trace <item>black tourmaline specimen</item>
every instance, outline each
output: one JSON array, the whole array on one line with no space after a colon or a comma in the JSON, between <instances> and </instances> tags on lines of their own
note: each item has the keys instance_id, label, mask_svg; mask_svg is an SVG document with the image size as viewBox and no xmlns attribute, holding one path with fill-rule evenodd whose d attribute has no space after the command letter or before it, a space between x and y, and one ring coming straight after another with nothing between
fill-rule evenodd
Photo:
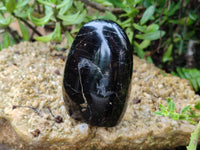
<instances>
[{"instance_id":1,"label":"black tourmaline specimen","mask_svg":"<svg viewBox=\"0 0 200 150\"><path fill-rule=\"evenodd\" d=\"M63 94L65 103L70 116L77 120L82 121L95 126L111 127L116 125L121 119L126 108L127 98L129 86L131 80L133 60L132 59L132 50L127 36L120 26L114 22L107 20L95 20L90 22L89 22L82 27L76 37L69 53L64 72L63 83Z\"/></svg>"}]
</instances>

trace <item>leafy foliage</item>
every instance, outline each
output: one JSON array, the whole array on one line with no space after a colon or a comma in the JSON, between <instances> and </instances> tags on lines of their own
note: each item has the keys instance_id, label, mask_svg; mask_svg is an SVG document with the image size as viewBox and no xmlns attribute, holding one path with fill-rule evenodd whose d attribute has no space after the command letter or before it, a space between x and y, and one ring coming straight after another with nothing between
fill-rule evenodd
<instances>
[{"instance_id":1,"label":"leafy foliage","mask_svg":"<svg viewBox=\"0 0 200 150\"><path fill-rule=\"evenodd\" d=\"M47 26L50 24L54 24L56 28L54 30L51 34L46 36L37 35L41 36L34 39L45 42L53 40L57 41L61 41L61 33L66 31L66 25L77 25L76 31L72 30L66 34L68 35L74 33L81 27L81 24L93 19L110 19L115 21L123 27L127 33L131 42L136 48L136 54L137 52L142 59L145 53L143 49L147 47L151 44L151 41L156 40L165 35L165 31L159 31L159 25L154 23L149 25L148 21L152 18L155 11L155 4L150 5L144 12L143 16L140 19L139 23L135 23L134 20L135 18L140 12L136 6L142 4L141 0L134 1L126 0L123 1L119 0L102 0L97 3L101 3L112 8L116 7L120 8L122 13L118 15L114 14L109 11L105 11L104 15L99 15L99 11L92 15L87 15L88 11L84 6L83 2L72 0L61 1L63 0L54 1L56 0L35 0L33 3L29 0L21 0L13 2L12 0L4 0L0 5L1 16L0 21L0 26L6 29L16 18L19 23L23 38L19 40L26 40L30 39L30 36L26 29L29 28L33 29L36 27L30 25L30 21L36 26ZM136 42L138 41L133 42L133 38L139 39L140 43ZM9 13L9 17L5 17L5 13ZM137 35L132 31L138 30ZM60 28L62 30L56 30ZM152 62L150 56L149 58ZM145 46L142 44L145 43Z\"/></svg>"},{"instance_id":2,"label":"leafy foliage","mask_svg":"<svg viewBox=\"0 0 200 150\"><path fill-rule=\"evenodd\" d=\"M200 70L196 69L197 68L193 69L181 68L177 67L179 68L176 68L176 73L174 72L172 72L172 74L180 77L184 79L188 79L190 82L190 83L195 91L199 91L200 87Z\"/></svg>"},{"instance_id":3,"label":"leafy foliage","mask_svg":"<svg viewBox=\"0 0 200 150\"><path fill-rule=\"evenodd\" d=\"M86 15L87 11L83 8L84 4L79 2L75 2L72 0L64 0L66 1L58 0L37 0L33 1L29 0L20 0L16 1L10 0L3 0L0 4L0 27L5 29L5 31L9 32L11 36L16 41L14 42L19 42L25 40L32 40L29 33L28 29L32 29L33 33L38 35L39 36L34 39L45 42L52 41L57 41L57 42L61 41L61 34L66 31L66 29L65 25L71 25L78 24L82 23ZM17 37L13 35L9 26L16 18L18 20L22 36L23 37ZM36 27L42 26L41 27L47 26L49 25L54 25L55 27L53 31L53 32L48 35L43 36L37 31ZM2 43L0 47L4 48L8 46ZM77 10L80 10L76 13L73 13ZM6 14L8 14L8 17L6 17Z\"/></svg>"},{"instance_id":4,"label":"leafy foliage","mask_svg":"<svg viewBox=\"0 0 200 150\"><path fill-rule=\"evenodd\" d=\"M167 101L167 106L166 108L163 104L159 104L160 110L160 111L153 112L157 115L160 116L164 116L172 118L174 120L184 120L188 121L193 124L196 124L195 118L199 117L200 115L200 114L195 114L190 105L185 106L181 111L182 112L178 113L175 110L175 103L170 99L172 98L168 98ZM196 109L200 110L199 108L200 104L200 103L197 103L195 106Z\"/></svg>"},{"instance_id":5,"label":"leafy foliage","mask_svg":"<svg viewBox=\"0 0 200 150\"><path fill-rule=\"evenodd\" d=\"M200 113L196 114L193 110L190 105L188 105L183 108L182 109L180 113L177 113L175 110L175 103L170 99L172 98L168 98L167 101L167 107L161 104L159 105L160 111L153 112L157 115L160 116L164 116L169 117L174 120L185 120L195 125L196 123L197 125L196 118L199 117L200 117ZM187 146L187 150L196 150L198 141L200 134L200 122L199 122L196 128L192 134L191 133L190 143L188 147ZM200 110L200 102L197 102L194 108L197 110Z\"/></svg>"}]
</instances>

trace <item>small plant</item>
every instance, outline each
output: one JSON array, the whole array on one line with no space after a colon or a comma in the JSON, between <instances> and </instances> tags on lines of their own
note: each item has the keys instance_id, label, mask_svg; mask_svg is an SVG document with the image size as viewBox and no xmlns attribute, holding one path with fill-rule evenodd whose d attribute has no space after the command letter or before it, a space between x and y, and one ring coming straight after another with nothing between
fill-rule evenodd
<instances>
[{"instance_id":1,"label":"small plant","mask_svg":"<svg viewBox=\"0 0 200 150\"><path fill-rule=\"evenodd\" d=\"M90 1L86 0L38 0L30 1L32 0L3 0L0 3L0 27L4 29L5 34L7 35L4 40L5 42L1 44L1 49L7 47L12 44L10 38L16 43L25 40L33 41L35 39L39 41L45 42L52 41L61 41L61 34L65 34L67 38L70 46L72 44L73 38L72 34L78 31L82 24L94 19L109 19L114 21L121 25L125 30L135 50L139 57L144 58L146 53L144 49L150 46L151 42L159 39L165 35L165 31L160 29L159 24L151 21L156 11L156 3L151 2L143 8L142 4L142 0L133 1L131 0L123 0L125 1L117 0L95 0L95 2ZM53 32L48 35L43 36L37 29L39 27L46 27L49 26L53 26L54 28ZM21 31L22 37L21 37L9 27L11 23L17 20ZM92 7L96 9L95 13L91 15L86 15L89 11L87 5ZM147 61L152 62L152 58L147 56ZM76 25L74 30L69 26ZM103 15L99 15L100 12L104 12ZM30 29L33 32L30 36Z\"/></svg>"},{"instance_id":2,"label":"small plant","mask_svg":"<svg viewBox=\"0 0 200 150\"><path fill-rule=\"evenodd\" d=\"M0 28L3 28L6 36L4 40L5 42L1 44L1 48L7 47L12 44L10 39L11 37L16 44L23 40L28 41L32 41L35 39L43 42L54 41L61 42L61 34L65 33L69 36L66 26L69 25L77 25L82 23L87 13L82 2L75 2L72 0L64 0L66 1L58 0L33 0L35 1L27 0L3 0L0 3ZM44 27L47 26L53 26L54 28L53 32L47 35L43 36L37 29L39 27ZM15 31L11 30L10 24L14 21L18 21L22 36L22 37ZM32 34L30 36L30 29Z\"/></svg>"},{"instance_id":3,"label":"small plant","mask_svg":"<svg viewBox=\"0 0 200 150\"><path fill-rule=\"evenodd\" d=\"M177 67L176 70L177 73L173 72L172 73L173 75L181 77L182 79L186 79L189 80L189 81L193 88L196 92L200 90L200 70L196 69L197 68L192 69L182 68Z\"/></svg>"},{"instance_id":4,"label":"small plant","mask_svg":"<svg viewBox=\"0 0 200 150\"><path fill-rule=\"evenodd\" d=\"M172 98L168 98L167 101L167 107L161 104L159 104L160 111L153 112L157 115L160 116L164 116L169 117L174 120L185 120L191 123L192 124L197 125L196 129L194 131L191 135L189 147L188 145L187 150L196 150L198 142L198 141L200 134L200 122L197 124L196 119L198 117L200 117L200 113L196 114L193 110L190 105L185 106L181 111L182 112L178 113L175 110L175 103L170 99ZM200 102L197 102L196 106L195 104L195 109L198 110L200 110Z\"/></svg>"}]
</instances>

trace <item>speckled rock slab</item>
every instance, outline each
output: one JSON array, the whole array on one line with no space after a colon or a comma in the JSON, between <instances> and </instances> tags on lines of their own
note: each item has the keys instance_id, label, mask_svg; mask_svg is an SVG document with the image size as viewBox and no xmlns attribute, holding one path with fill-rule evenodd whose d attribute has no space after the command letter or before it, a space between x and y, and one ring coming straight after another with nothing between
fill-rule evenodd
<instances>
[{"instance_id":1,"label":"speckled rock slab","mask_svg":"<svg viewBox=\"0 0 200 150\"><path fill-rule=\"evenodd\" d=\"M78 122L74 120L67 114L62 96L62 77L67 51L57 51L54 45L39 43L40 42L32 43L25 42L15 46L5 49L0 52L0 144L5 144L14 149L66 149L75 150L79 149L83 150L96 149L146 149L151 150L169 148L188 144L191 133L195 127L184 121L174 121L166 117L159 117L154 115L154 111L158 110L159 103L166 105L166 100L169 96L175 101L178 112L185 106L189 104L193 106L196 101L200 101L200 97L194 93L188 82L177 77L174 77L168 74L163 75L162 71L151 64L149 64L135 56L134 59L134 68L133 72L131 93L129 99L128 107L122 120L117 126L111 128L97 127L93 127L87 124ZM54 120L58 116L62 118L61 122ZM32 109L25 107L14 107L16 106L28 106L36 109Z\"/></svg>"}]
</instances>

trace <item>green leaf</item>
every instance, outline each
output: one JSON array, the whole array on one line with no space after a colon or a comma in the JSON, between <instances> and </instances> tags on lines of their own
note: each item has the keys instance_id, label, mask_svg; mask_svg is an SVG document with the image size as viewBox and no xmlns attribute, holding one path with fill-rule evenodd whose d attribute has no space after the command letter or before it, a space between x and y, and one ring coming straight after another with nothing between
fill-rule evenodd
<instances>
[{"instance_id":1,"label":"green leaf","mask_svg":"<svg viewBox=\"0 0 200 150\"><path fill-rule=\"evenodd\" d=\"M108 19L113 21L117 21L117 17L115 15L108 11L107 12L106 10L105 15L99 17L99 19Z\"/></svg>"},{"instance_id":2,"label":"green leaf","mask_svg":"<svg viewBox=\"0 0 200 150\"><path fill-rule=\"evenodd\" d=\"M170 20L169 19L169 23L178 24L180 23L182 25L186 25L189 26L193 24L194 22L194 20L189 17L184 17L183 19L182 17L179 23L179 20L172 20L174 19Z\"/></svg>"},{"instance_id":3,"label":"green leaf","mask_svg":"<svg viewBox=\"0 0 200 150\"><path fill-rule=\"evenodd\" d=\"M64 0L62 3L56 6L56 9L59 9L66 6L67 4L68 7L72 7L71 6L73 2L73 0Z\"/></svg>"},{"instance_id":4,"label":"green leaf","mask_svg":"<svg viewBox=\"0 0 200 150\"><path fill-rule=\"evenodd\" d=\"M171 53L172 55L173 46L171 43L169 47L168 47L166 52L165 52L163 57L162 60L164 63L170 60L172 60Z\"/></svg>"},{"instance_id":5,"label":"green leaf","mask_svg":"<svg viewBox=\"0 0 200 150\"><path fill-rule=\"evenodd\" d=\"M134 34L131 29L132 28L127 28L125 31L128 37L131 44L132 44L133 40L133 34Z\"/></svg>"},{"instance_id":6,"label":"green leaf","mask_svg":"<svg viewBox=\"0 0 200 150\"><path fill-rule=\"evenodd\" d=\"M192 78L200 77L200 71L196 69L187 69L189 74L190 74L190 76L194 77Z\"/></svg>"},{"instance_id":7,"label":"green leaf","mask_svg":"<svg viewBox=\"0 0 200 150\"><path fill-rule=\"evenodd\" d=\"M43 42L48 42L54 39L52 38L53 36L51 32L51 34L44 36L39 37L35 37L36 40Z\"/></svg>"},{"instance_id":8,"label":"green leaf","mask_svg":"<svg viewBox=\"0 0 200 150\"><path fill-rule=\"evenodd\" d=\"M51 7L55 5L55 4L48 1L42 0L37 0L38 2L46 6L50 6Z\"/></svg>"},{"instance_id":9,"label":"green leaf","mask_svg":"<svg viewBox=\"0 0 200 150\"><path fill-rule=\"evenodd\" d=\"M49 12L47 15L42 18L36 18L31 15L30 13L29 15L29 19L30 17L31 22L37 26L42 26L48 23L48 22L53 14L53 12Z\"/></svg>"},{"instance_id":10,"label":"green leaf","mask_svg":"<svg viewBox=\"0 0 200 150\"><path fill-rule=\"evenodd\" d=\"M181 110L181 114L185 114L192 108L190 107L192 106L188 105L186 106Z\"/></svg>"},{"instance_id":11,"label":"green leaf","mask_svg":"<svg viewBox=\"0 0 200 150\"><path fill-rule=\"evenodd\" d=\"M199 88L197 83L196 79L190 78L189 80L192 86L195 91L198 91Z\"/></svg>"},{"instance_id":12,"label":"green leaf","mask_svg":"<svg viewBox=\"0 0 200 150\"><path fill-rule=\"evenodd\" d=\"M182 26L183 25L187 24L185 25L189 26L196 22L196 20L194 20L189 17L185 17L183 18L182 18L180 22L181 22Z\"/></svg>"},{"instance_id":13,"label":"green leaf","mask_svg":"<svg viewBox=\"0 0 200 150\"><path fill-rule=\"evenodd\" d=\"M103 0L95 0L93 1L101 4L101 5L108 6L113 6L110 2Z\"/></svg>"},{"instance_id":14,"label":"green leaf","mask_svg":"<svg viewBox=\"0 0 200 150\"><path fill-rule=\"evenodd\" d=\"M151 41L149 40L144 40L139 44L141 49L144 49L148 47L149 45L150 47Z\"/></svg>"},{"instance_id":15,"label":"green leaf","mask_svg":"<svg viewBox=\"0 0 200 150\"><path fill-rule=\"evenodd\" d=\"M166 72L165 72L161 70L160 73L164 76L162 77L166 77L167 76Z\"/></svg>"},{"instance_id":16,"label":"green leaf","mask_svg":"<svg viewBox=\"0 0 200 150\"><path fill-rule=\"evenodd\" d=\"M15 10L16 6L16 0L6 0L5 6L6 6L7 11L11 13Z\"/></svg>"},{"instance_id":17,"label":"green leaf","mask_svg":"<svg viewBox=\"0 0 200 150\"><path fill-rule=\"evenodd\" d=\"M189 110L190 116L191 117L195 118L196 117L195 112L191 109Z\"/></svg>"},{"instance_id":18,"label":"green leaf","mask_svg":"<svg viewBox=\"0 0 200 150\"><path fill-rule=\"evenodd\" d=\"M180 114L179 117L180 120L187 120L188 116L184 114Z\"/></svg>"},{"instance_id":19,"label":"green leaf","mask_svg":"<svg viewBox=\"0 0 200 150\"><path fill-rule=\"evenodd\" d=\"M140 58L144 58L145 52L144 53L143 49L141 49L139 44L135 41L132 43L134 44L134 48L137 54Z\"/></svg>"},{"instance_id":20,"label":"green leaf","mask_svg":"<svg viewBox=\"0 0 200 150\"><path fill-rule=\"evenodd\" d=\"M168 110L167 109L164 105L160 104L159 105L159 106L163 114L166 115L168 114Z\"/></svg>"},{"instance_id":21,"label":"green leaf","mask_svg":"<svg viewBox=\"0 0 200 150\"><path fill-rule=\"evenodd\" d=\"M191 13L190 11L189 16L189 18L193 20L194 21L196 21L198 19L198 15L195 13Z\"/></svg>"},{"instance_id":22,"label":"green leaf","mask_svg":"<svg viewBox=\"0 0 200 150\"><path fill-rule=\"evenodd\" d=\"M121 0L105 0L107 1L113 4L113 5L123 9L125 9L125 7L122 2Z\"/></svg>"},{"instance_id":23,"label":"green leaf","mask_svg":"<svg viewBox=\"0 0 200 150\"><path fill-rule=\"evenodd\" d=\"M162 112L163 111L157 111L153 113L157 115L160 116L164 116Z\"/></svg>"},{"instance_id":24,"label":"green leaf","mask_svg":"<svg viewBox=\"0 0 200 150\"><path fill-rule=\"evenodd\" d=\"M177 113L173 113L168 116L174 120L178 120L180 115Z\"/></svg>"},{"instance_id":25,"label":"green leaf","mask_svg":"<svg viewBox=\"0 0 200 150\"><path fill-rule=\"evenodd\" d=\"M62 40L61 33L61 26L59 22L58 23L57 21L56 26L53 33L53 37L52 37L54 41L59 42Z\"/></svg>"},{"instance_id":26,"label":"green leaf","mask_svg":"<svg viewBox=\"0 0 200 150\"><path fill-rule=\"evenodd\" d=\"M153 63L153 61L151 57L149 56L148 55L146 59L148 63Z\"/></svg>"},{"instance_id":27,"label":"green leaf","mask_svg":"<svg viewBox=\"0 0 200 150\"><path fill-rule=\"evenodd\" d=\"M143 14L142 19L141 17L140 24L142 25L146 23L153 15L155 10L155 6L153 5L152 5L148 7Z\"/></svg>"},{"instance_id":28,"label":"green leaf","mask_svg":"<svg viewBox=\"0 0 200 150\"><path fill-rule=\"evenodd\" d=\"M135 1L131 0L126 0L130 2L129 3L133 2L134 5L135 3L135 5L141 2L142 1L144 0L133 0Z\"/></svg>"},{"instance_id":29,"label":"green leaf","mask_svg":"<svg viewBox=\"0 0 200 150\"><path fill-rule=\"evenodd\" d=\"M168 98L167 101L167 105L169 113L170 112L175 112L175 103L170 99L172 98Z\"/></svg>"},{"instance_id":30,"label":"green leaf","mask_svg":"<svg viewBox=\"0 0 200 150\"><path fill-rule=\"evenodd\" d=\"M137 25L139 24L134 23L133 25L135 29L136 29L142 32L146 32L146 28L143 26Z\"/></svg>"},{"instance_id":31,"label":"green leaf","mask_svg":"<svg viewBox=\"0 0 200 150\"><path fill-rule=\"evenodd\" d=\"M10 41L8 32L6 32L3 37L3 41L2 46L4 48L8 48L10 45Z\"/></svg>"},{"instance_id":32,"label":"green leaf","mask_svg":"<svg viewBox=\"0 0 200 150\"><path fill-rule=\"evenodd\" d=\"M130 24L132 21L131 22L132 18L127 18L127 19L120 23L120 24L122 27L123 28L129 28L130 26Z\"/></svg>"},{"instance_id":33,"label":"green leaf","mask_svg":"<svg viewBox=\"0 0 200 150\"><path fill-rule=\"evenodd\" d=\"M182 72L183 72L186 79L190 79L191 77L189 73L189 70L185 69L187 68L182 68Z\"/></svg>"},{"instance_id":34,"label":"green leaf","mask_svg":"<svg viewBox=\"0 0 200 150\"><path fill-rule=\"evenodd\" d=\"M198 85L199 88L200 86L200 77L196 78Z\"/></svg>"},{"instance_id":35,"label":"green leaf","mask_svg":"<svg viewBox=\"0 0 200 150\"><path fill-rule=\"evenodd\" d=\"M156 40L160 38L165 35L165 31L156 31L152 32L144 34L138 34L137 33L136 38L144 40L152 40L150 41L155 40Z\"/></svg>"},{"instance_id":36,"label":"green leaf","mask_svg":"<svg viewBox=\"0 0 200 150\"><path fill-rule=\"evenodd\" d=\"M70 48L72 44L74 39L69 32L66 32L67 41L69 45Z\"/></svg>"},{"instance_id":37,"label":"green leaf","mask_svg":"<svg viewBox=\"0 0 200 150\"><path fill-rule=\"evenodd\" d=\"M200 89L200 70L196 69L192 69L180 68L175 69L177 70L177 73L179 77L183 78L188 79L194 90L197 91Z\"/></svg>"},{"instance_id":38,"label":"green leaf","mask_svg":"<svg viewBox=\"0 0 200 150\"><path fill-rule=\"evenodd\" d=\"M44 42L48 42L52 40L59 42L61 41L61 28L60 23L56 23L56 26L53 32L53 33L50 34L45 36L39 37L35 37L36 40Z\"/></svg>"},{"instance_id":39,"label":"green leaf","mask_svg":"<svg viewBox=\"0 0 200 150\"><path fill-rule=\"evenodd\" d=\"M152 24L148 26L145 32L146 33L157 31L159 29L159 25L155 24Z\"/></svg>"},{"instance_id":40,"label":"green leaf","mask_svg":"<svg viewBox=\"0 0 200 150\"><path fill-rule=\"evenodd\" d=\"M178 74L178 76L182 78L182 79L185 78L184 73L183 73L181 68L177 68L176 70Z\"/></svg>"},{"instance_id":41,"label":"green leaf","mask_svg":"<svg viewBox=\"0 0 200 150\"><path fill-rule=\"evenodd\" d=\"M195 109L200 110L200 101L198 101L195 105Z\"/></svg>"},{"instance_id":42,"label":"green leaf","mask_svg":"<svg viewBox=\"0 0 200 150\"><path fill-rule=\"evenodd\" d=\"M6 10L6 8L1 2L0 4L0 11L2 11Z\"/></svg>"},{"instance_id":43,"label":"green leaf","mask_svg":"<svg viewBox=\"0 0 200 150\"><path fill-rule=\"evenodd\" d=\"M21 9L16 9L15 11L15 15L19 17L20 18L22 18L26 19L29 17L29 13L30 14L35 10L31 7L30 7L26 9L22 12Z\"/></svg>"},{"instance_id":44,"label":"green leaf","mask_svg":"<svg viewBox=\"0 0 200 150\"><path fill-rule=\"evenodd\" d=\"M27 5L30 0L18 0L17 2L16 9L19 9Z\"/></svg>"},{"instance_id":45,"label":"green leaf","mask_svg":"<svg viewBox=\"0 0 200 150\"><path fill-rule=\"evenodd\" d=\"M163 13L167 16L171 16L175 14L177 10L181 9L180 8L180 4L182 3L179 2L177 3L176 4L174 7L174 3L171 3L170 10L167 6L165 9Z\"/></svg>"},{"instance_id":46,"label":"green leaf","mask_svg":"<svg viewBox=\"0 0 200 150\"><path fill-rule=\"evenodd\" d=\"M143 3L142 3L144 7L148 7L152 5L152 4L156 2L153 0L143 0Z\"/></svg>"},{"instance_id":47,"label":"green leaf","mask_svg":"<svg viewBox=\"0 0 200 150\"><path fill-rule=\"evenodd\" d=\"M87 12L86 11L85 9L82 13L80 11L75 14L67 15L63 16L62 14L62 16L58 16L59 18L63 20L63 24L65 25L80 24L83 20L85 17Z\"/></svg>"},{"instance_id":48,"label":"green leaf","mask_svg":"<svg viewBox=\"0 0 200 150\"><path fill-rule=\"evenodd\" d=\"M58 9L59 9L59 13L57 14L61 15L65 14L70 7L71 9L72 3L73 5L73 0L66 0L64 1L60 4L55 7Z\"/></svg>"},{"instance_id":49,"label":"green leaf","mask_svg":"<svg viewBox=\"0 0 200 150\"><path fill-rule=\"evenodd\" d=\"M85 7L84 3L77 1L76 2L76 10L81 10L85 9Z\"/></svg>"},{"instance_id":50,"label":"green leaf","mask_svg":"<svg viewBox=\"0 0 200 150\"><path fill-rule=\"evenodd\" d=\"M9 25L12 21L12 17L10 14L8 17L4 18L4 17L0 15L0 28L3 28Z\"/></svg>"},{"instance_id":51,"label":"green leaf","mask_svg":"<svg viewBox=\"0 0 200 150\"><path fill-rule=\"evenodd\" d=\"M27 41L29 40L29 32L26 26L21 23L21 21L18 21L22 35L24 40Z\"/></svg>"}]
</instances>

